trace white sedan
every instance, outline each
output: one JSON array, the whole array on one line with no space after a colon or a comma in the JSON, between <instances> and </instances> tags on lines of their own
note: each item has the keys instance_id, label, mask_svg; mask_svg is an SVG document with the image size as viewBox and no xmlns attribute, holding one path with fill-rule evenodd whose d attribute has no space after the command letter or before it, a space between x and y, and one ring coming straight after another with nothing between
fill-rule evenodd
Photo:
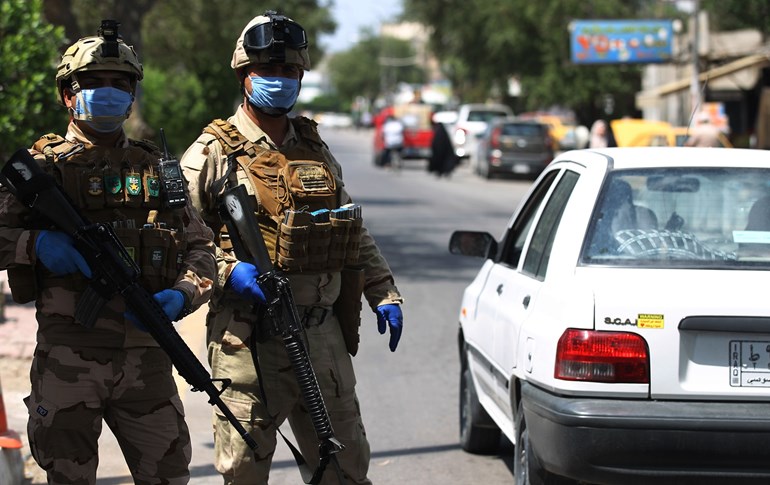
<instances>
[{"instance_id":1,"label":"white sedan","mask_svg":"<svg viewBox=\"0 0 770 485\"><path fill-rule=\"evenodd\" d=\"M770 483L770 153L758 149L667 148L618 148L569 151L558 156L535 181L499 239L485 232L456 231L450 239L450 252L486 258L480 271L464 292L459 318L461 446L468 452L495 453L502 433L516 446L514 470L516 485L581 482L606 484L719 483Z\"/></svg>"}]
</instances>

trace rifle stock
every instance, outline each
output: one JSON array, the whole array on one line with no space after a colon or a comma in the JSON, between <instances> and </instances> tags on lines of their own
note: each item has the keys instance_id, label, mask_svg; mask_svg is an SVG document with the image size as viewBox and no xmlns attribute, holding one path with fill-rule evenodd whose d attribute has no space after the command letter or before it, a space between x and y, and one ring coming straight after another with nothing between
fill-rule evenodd
<instances>
[{"instance_id":1,"label":"rifle stock","mask_svg":"<svg viewBox=\"0 0 770 485\"><path fill-rule=\"evenodd\" d=\"M25 149L19 149L0 168L0 182L25 205L41 214L59 230L72 237L78 250L85 259L93 273L88 291L84 293L85 300L79 301L76 319L87 327L94 325L100 306L117 294L122 295L126 304L169 357L173 365L194 391L204 391L209 397L209 403L218 407L250 448L256 451L257 443L248 433L220 397L230 383L229 379L213 379L177 332L172 322L152 295L138 283L140 270L114 232L111 225L102 223L93 224L80 214L51 176L45 173L31 154ZM222 387L216 387L215 382L219 382Z\"/></svg>"}]
</instances>

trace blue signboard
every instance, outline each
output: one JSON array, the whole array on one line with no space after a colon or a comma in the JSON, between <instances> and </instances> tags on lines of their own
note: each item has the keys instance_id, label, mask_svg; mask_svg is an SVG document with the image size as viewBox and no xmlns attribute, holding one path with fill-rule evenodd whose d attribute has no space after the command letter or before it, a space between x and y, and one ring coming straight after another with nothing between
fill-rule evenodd
<instances>
[{"instance_id":1,"label":"blue signboard","mask_svg":"<svg viewBox=\"0 0 770 485\"><path fill-rule=\"evenodd\" d=\"M604 63L608 64L629 63L653 63L670 62L672 57L673 20L575 20L570 25L571 60L577 64L591 64Z\"/></svg>"}]
</instances>

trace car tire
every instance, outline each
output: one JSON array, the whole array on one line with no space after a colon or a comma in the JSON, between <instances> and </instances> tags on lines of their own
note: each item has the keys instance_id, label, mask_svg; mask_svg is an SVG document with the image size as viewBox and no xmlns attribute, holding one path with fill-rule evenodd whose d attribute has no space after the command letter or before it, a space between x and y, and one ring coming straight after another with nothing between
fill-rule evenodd
<instances>
[{"instance_id":1,"label":"car tire","mask_svg":"<svg viewBox=\"0 0 770 485\"><path fill-rule=\"evenodd\" d=\"M494 453L499 449L501 432L494 422L479 402L470 370L465 364L461 373L459 411L460 423L460 444L464 451L476 454L489 454Z\"/></svg>"},{"instance_id":2,"label":"car tire","mask_svg":"<svg viewBox=\"0 0 770 485\"><path fill-rule=\"evenodd\" d=\"M516 485L568 485L578 483L571 480L554 474L544 469L531 446L528 427L527 427L521 402L518 407L516 418L516 438L514 458L514 481Z\"/></svg>"},{"instance_id":3,"label":"car tire","mask_svg":"<svg viewBox=\"0 0 770 485\"><path fill-rule=\"evenodd\" d=\"M492 177L492 172L490 168L489 163L486 161L482 161L478 164L479 170L479 175L483 178L487 180L491 179Z\"/></svg>"}]
</instances>

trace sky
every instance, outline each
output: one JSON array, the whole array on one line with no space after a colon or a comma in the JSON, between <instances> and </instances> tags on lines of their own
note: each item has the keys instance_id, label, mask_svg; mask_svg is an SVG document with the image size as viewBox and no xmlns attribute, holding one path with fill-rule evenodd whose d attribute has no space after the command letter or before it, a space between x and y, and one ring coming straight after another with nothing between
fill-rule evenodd
<instances>
[{"instance_id":1,"label":"sky","mask_svg":"<svg viewBox=\"0 0 770 485\"><path fill-rule=\"evenodd\" d=\"M322 36L319 41L330 52L338 52L347 50L357 42L361 27L372 27L376 34L380 24L392 21L402 10L402 0L332 0L334 4L331 10L338 26L334 36Z\"/></svg>"}]
</instances>

